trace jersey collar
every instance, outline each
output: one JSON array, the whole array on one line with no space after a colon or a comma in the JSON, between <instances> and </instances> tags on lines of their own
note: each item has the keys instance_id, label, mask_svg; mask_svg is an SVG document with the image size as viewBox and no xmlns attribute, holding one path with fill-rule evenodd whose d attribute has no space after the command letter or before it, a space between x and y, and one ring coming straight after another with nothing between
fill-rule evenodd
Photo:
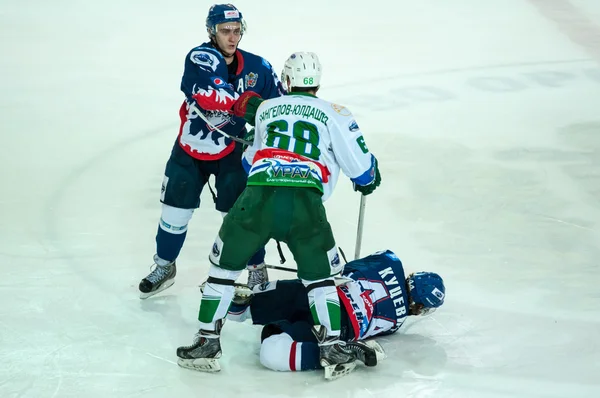
<instances>
[{"instance_id":1,"label":"jersey collar","mask_svg":"<svg viewBox=\"0 0 600 398\"><path fill-rule=\"evenodd\" d=\"M317 98L317 96L306 92L291 92L287 94L290 95L295 95L306 96L310 97Z\"/></svg>"}]
</instances>

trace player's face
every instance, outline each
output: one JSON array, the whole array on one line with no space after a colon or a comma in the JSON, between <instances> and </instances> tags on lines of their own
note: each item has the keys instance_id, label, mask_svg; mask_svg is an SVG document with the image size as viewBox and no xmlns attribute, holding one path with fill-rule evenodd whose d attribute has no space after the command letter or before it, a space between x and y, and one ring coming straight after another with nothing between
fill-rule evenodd
<instances>
[{"instance_id":1,"label":"player's face","mask_svg":"<svg viewBox=\"0 0 600 398\"><path fill-rule=\"evenodd\" d=\"M241 22L229 22L227 23L219 24L216 28L216 35L215 39L219 47L223 52L225 57L229 57L233 56L237 48L237 46L241 38Z\"/></svg>"}]
</instances>

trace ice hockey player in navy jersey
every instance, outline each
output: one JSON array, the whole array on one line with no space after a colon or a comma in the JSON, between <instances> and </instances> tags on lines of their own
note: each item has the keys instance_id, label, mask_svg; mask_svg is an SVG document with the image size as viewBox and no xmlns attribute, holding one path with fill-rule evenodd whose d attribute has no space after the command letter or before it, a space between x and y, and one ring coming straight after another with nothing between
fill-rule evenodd
<instances>
[{"instance_id":1,"label":"ice hockey player in navy jersey","mask_svg":"<svg viewBox=\"0 0 600 398\"><path fill-rule=\"evenodd\" d=\"M192 49L186 56L181 86L185 99L179 110L181 122L179 133L166 166L161 193L162 211L156 237L155 269L139 283L140 297L146 298L172 286L176 273L176 260L184 243L189 222L195 209L200 206L200 194L210 175L215 175L216 209L223 213L227 213L246 186L247 175L242 166L242 145L218 133L213 126L234 137L244 137L246 132L244 119L226 112L201 110L210 123L206 123L191 107L199 96L209 96L220 99L234 99L244 92L252 91L264 98L273 98L284 94L284 89L269 63L264 58L239 49L238 45L246 29L246 23L238 9L230 4L218 4L211 7L205 22L210 41ZM263 248L249 262L249 286L267 279Z\"/></svg>"},{"instance_id":2,"label":"ice hockey player in navy jersey","mask_svg":"<svg viewBox=\"0 0 600 398\"><path fill-rule=\"evenodd\" d=\"M442 279L438 274L429 272L415 272L406 277L402 262L391 250L385 250L345 264L342 275L346 279L338 282L337 290L342 306L342 328L341 339L348 342L361 341L371 337L392 334L400 328L408 316L429 314L444 303L445 287ZM262 364L270 369L280 371L319 370L319 346L311 330L313 323L305 288L300 280L280 280L256 285L249 296L243 288L237 291L229 310L228 319L236 321L251 319L254 324L263 325L260 358ZM366 343L379 354L375 357L361 345L349 344L358 353L357 357L368 366L374 366L383 355L383 349L372 340Z\"/></svg>"}]
</instances>

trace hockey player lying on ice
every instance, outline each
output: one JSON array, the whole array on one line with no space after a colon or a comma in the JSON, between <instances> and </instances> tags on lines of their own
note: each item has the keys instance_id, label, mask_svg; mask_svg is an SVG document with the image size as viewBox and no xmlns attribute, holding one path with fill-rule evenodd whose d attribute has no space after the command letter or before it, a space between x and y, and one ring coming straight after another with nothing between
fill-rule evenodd
<instances>
[{"instance_id":1,"label":"hockey player lying on ice","mask_svg":"<svg viewBox=\"0 0 600 398\"><path fill-rule=\"evenodd\" d=\"M337 287L342 309L341 326L341 341L360 341L372 337L392 334L398 330L409 315L427 315L443 304L445 296L445 287L442 279L438 274L429 272L414 272L406 278L402 263L392 251L386 250L346 264L342 274L345 278ZM260 360L265 367L278 371L292 371L320 369L319 360L319 346L312 332L313 318L310 312L305 288L300 280L280 280L255 286L251 294L244 296L244 291L238 289L229 310L228 319L242 322L251 318L254 324L262 325ZM373 350L361 350L361 345L351 345L357 352L357 357L368 366L375 366L384 355L380 346L375 341L368 341L368 345L378 351L378 356L373 355Z\"/></svg>"}]
</instances>

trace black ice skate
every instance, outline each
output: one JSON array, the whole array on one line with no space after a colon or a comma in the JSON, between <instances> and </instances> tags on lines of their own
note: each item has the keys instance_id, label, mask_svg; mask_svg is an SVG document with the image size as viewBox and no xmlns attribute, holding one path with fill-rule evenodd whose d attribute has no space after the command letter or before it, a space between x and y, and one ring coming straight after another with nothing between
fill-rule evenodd
<instances>
[{"instance_id":1,"label":"black ice skate","mask_svg":"<svg viewBox=\"0 0 600 398\"><path fill-rule=\"evenodd\" d=\"M176 352L178 357L178 366L193 370L205 372L217 372L221 370L218 360L222 353L220 343L220 332L223 324L223 320L217 320L215 327L215 331L204 330L200 329L196 334L192 345L179 347Z\"/></svg>"},{"instance_id":2,"label":"black ice skate","mask_svg":"<svg viewBox=\"0 0 600 398\"><path fill-rule=\"evenodd\" d=\"M248 280L247 284L248 288L252 290L255 286L269 281L268 272L265 263L258 264L260 265L247 266L248 274Z\"/></svg>"},{"instance_id":3,"label":"black ice skate","mask_svg":"<svg viewBox=\"0 0 600 398\"><path fill-rule=\"evenodd\" d=\"M154 295L168 288L174 284L174 279L176 275L176 265L175 261L169 263L165 265L158 265L159 258L155 255L154 257L155 267L150 274L143 279L139 284L140 298L145 299Z\"/></svg>"},{"instance_id":4,"label":"black ice skate","mask_svg":"<svg viewBox=\"0 0 600 398\"><path fill-rule=\"evenodd\" d=\"M338 336L326 336L327 331L325 327L321 325L313 326L313 332L319 343L320 353L320 363L323 367L325 371L325 378L328 380L335 380L352 372L356 366L357 354L344 342L340 340Z\"/></svg>"},{"instance_id":5,"label":"black ice skate","mask_svg":"<svg viewBox=\"0 0 600 398\"><path fill-rule=\"evenodd\" d=\"M369 367L377 366L378 362L385 358L385 353L383 349L380 344L372 340L368 341L355 341L346 343L346 347L353 351L359 361Z\"/></svg>"}]
</instances>

